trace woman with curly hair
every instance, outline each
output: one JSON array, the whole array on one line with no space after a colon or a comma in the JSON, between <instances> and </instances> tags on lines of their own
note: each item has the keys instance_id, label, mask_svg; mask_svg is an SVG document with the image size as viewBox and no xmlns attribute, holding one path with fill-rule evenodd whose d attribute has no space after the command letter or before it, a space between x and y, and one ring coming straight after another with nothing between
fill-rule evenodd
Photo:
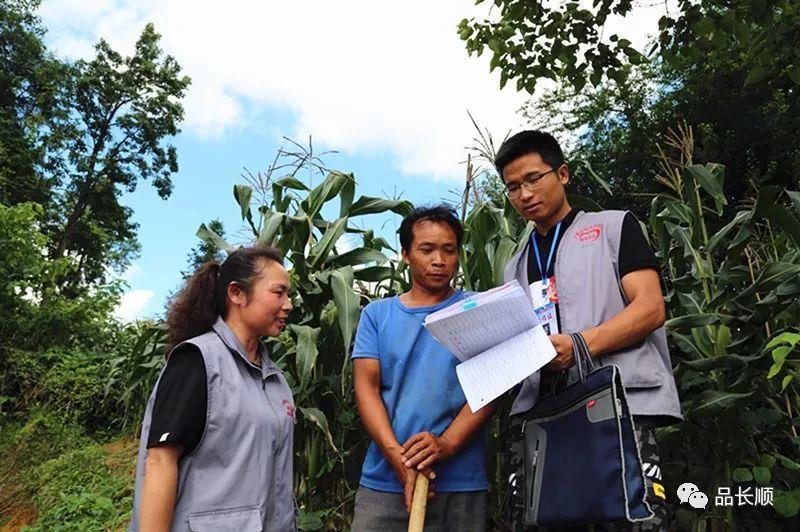
<instances>
[{"instance_id":1,"label":"woman with curly hair","mask_svg":"<svg viewBox=\"0 0 800 532\"><path fill-rule=\"evenodd\" d=\"M271 361L261 338L281 334L292 306L289 298L290 280L278 251L272 248L242 248L232 252L222 264L213 261L203 264L190 278L169 309L167 319L169 342L167 362L148 402L141 431L131 531L198 531L221 530L254 531L296 530L292 472L294 409L291 391L280 369Z\"/></svg>"}]
</instances>

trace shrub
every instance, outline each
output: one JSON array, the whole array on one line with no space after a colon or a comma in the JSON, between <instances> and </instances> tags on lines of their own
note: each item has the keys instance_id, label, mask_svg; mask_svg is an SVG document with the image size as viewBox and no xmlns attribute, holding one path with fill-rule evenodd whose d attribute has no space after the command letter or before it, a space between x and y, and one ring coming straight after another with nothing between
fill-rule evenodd
<instances>
[{"instance_id":1,"label":"shrub","mask_svg":"<svg viewBox=\"0 0 800 532\"><path fill-rule=\"evenodd\" d=\"M27 479L36 479L30 476L33 468L68 451L88 444L90 440L84 436L82 428L65 420L57 413L36 408L31 411L26 422L16 422L6 423L0 426L0 454L3 458L0 462L0 515L11 515L15 509L28 507L34 489Z\"/></svg>"},{"instance_id":2,"label":"shrub","mask_svg":"<svg viewBox=\"0 0 800 532\"><path fill-rule=\"evenodd\" d=\"M37 467L31 476L28 487L35 492L33 499L40 512L36 526L25 529L31 531L86 530L118 530L129 521L132 504L133 475L131 466L136 446L133 440L107 446L96 444L68 452Z\"/></svg>"},{"instance_id":3,"label":"shrub","mask_svg":"<svg viewBox=\"0 0 800 532\"><path fill-rule=\"evenodd\" d=\"M119 399L121 392L105 394L105 389L111 367L112 357L104 353L88 352L80 349L54 348L40 353L10 349L7 360L6 391L14 397L18 414L41 406L85 427L89 433L112 430L121 426Z\"/></svg>"},{"instance_id":4,"label":"shrub","mask_svg":"<svg viewBox=\"0 0 800 532\"><path fill-rule=\"evenodd\" d=\"M35 408L30 413L28 419L25 423L12 423L3 426L0 438L0 452L3 456L2 467L8 470L23 470L55 457L66 451L85 445L90 441L85 435L81 427L67 420L56 412Z\"/></svg>"},{"instance_id":5,"label":"shrub","mask_svg":"<svg viewBox=\"0 0 800 532\"><path fill-rule=\"evenodd\" d=\"M55 280L77 270L80 264L70 256L51 261L46 253L47 237L41 232L42 220L42 207L36 204L26 203L11 207L0 205L0 274L0 358L4 349L15 348L34 351L53 346L98 346L107 343L115 328L112 313L121 295L122 281L88 286L60 286Z\"/></svg>"}]
</instances>

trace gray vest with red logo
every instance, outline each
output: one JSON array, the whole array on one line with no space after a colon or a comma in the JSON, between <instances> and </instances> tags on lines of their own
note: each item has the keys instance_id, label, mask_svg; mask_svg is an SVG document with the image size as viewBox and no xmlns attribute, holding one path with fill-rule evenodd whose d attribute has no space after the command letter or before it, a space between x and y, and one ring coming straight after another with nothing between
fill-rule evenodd
<instances>
[{"instance_id":1,"label":"gray vest with red logo","mask_svg":"<svg viewBox=\"0 0 800 532\"><path fill-rule=\"evenodd\" d=\"M211 331L187 341L200 349L206 367L208 396L206 424L201 441L194 451L180 460L177 494L171 531L198 531L223 530L279 532L296 530L292 461L293 453L294 405L290 389L279 368L263 352L261 368L250 363L242 344L220 317ZM157 384L148 402L143 422L138 458L133 515L130 531L139 531L139 515L147 452L146 448Z\"/></svg>"},{"instance_id":2,"label":"gray vest with red logo","mask_svg":"<svg viewBox=\"0 0 800 532\"><path fill-rule=\"evenodd\" d=\"M602 324L623 310L628 304L620 281L618 259L623 221L627 211L603 211L592 213L579 212L559 242L554 268L558 297L561 333L580 332ZM659 425L683 419L669 355L666 333L663 326L650 334L640 343L593 360L601 365L614 364L619 368L631 412L639 416L657 416ZM524 380L518 395L512 406L511 414L518 414L531 408L538 401L540 376L538 372ZM528 256L531 247L529 242L507 265L504 273L505 283L516 278L527 291L529 285L527 270ZM571 381L576 377L571 370Z\"/></svg>"}]
</instances>

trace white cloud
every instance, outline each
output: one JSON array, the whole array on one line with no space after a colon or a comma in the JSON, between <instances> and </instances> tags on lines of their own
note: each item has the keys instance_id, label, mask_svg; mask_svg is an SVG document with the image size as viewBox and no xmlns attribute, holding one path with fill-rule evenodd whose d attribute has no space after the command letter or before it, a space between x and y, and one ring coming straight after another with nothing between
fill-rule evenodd
<instances>
[{"instance_id":1,"label":"white cloud","mask_svg":"<svg viewBox=\"0 0 800 532\"><path fill-rule=\"evenodd\" d=\"M126 269L119 277L121 279L129 283L134 279L140 276L144 273L143 269L136 263L131 263Z\"/></svg>"},{"instance_id":2,"label":"white cloud","mask_svg":"<svg viewBox=\"0 0 800 532\"><path fill-rule=\"evenodd\" d=\"M106 278L111 281L120 280L124 281L128 285L135 279L141 276L145 271L136 263L131 263L126 268L126 269L120 272L107 265L105 269Z\"/></svg>"},{"instance_id":3,"label":"white cloud","mask_svg":"<svg viewBox=\"0 0 800 532\"><path fill-rule=\"evenodd\" d=\"M193 82L185 101L186 115L185 129L201 136L219 135L232 128L251 127L271 131L272 125L258 123L261 109L275 108L295 114L294 130L280 132L300 139L312 134L318 143L354 154L388 152L404 173L462 180L464 146L471 145L474 132L466 110L499 138L523 125L516 112L528 96L509 88L499 91L499 72L488 73L489 51L479 58L469 57L455 30L460 18L487 15L487 3L475 7L472 0L407 0L403 2L348 0L308 0L289 2L254 0L233 0L222 4L208 0L48 0L41 11L54 47L67 56L86 56L95 40L103 36L119 51L130 52L145 22L152 21L163 37L162 46L177 59ZM608 33L619 30L636 44L643 43L662 11L639 1L635 20L609 21Z\"/></svg>"},{"instance_id":4,"label":"white cloud","mask_svg":"<svg viewBox=\"0 0 800 532\"><path fill-rule=\"evenodd\" d=\"M115 310L114 315L121 321L129 322L141 317L142 312L150 301L155 295L155 291L144 289L137 289L126 293L122 297L119 304Z\"/></svg>"},{"instance_id":5,"label":"white cloud","mask_svg":"<svg viewBox=\"0 0 800 532\"><path fill-rule=\"evenodd\" d=\"M404 173L462 180L464 147L472 142L473 130L467 115L468 108L483 125L502 135L521 124L516 112L526 97L509 89L498 91L498 73L488 73L488 53L479 59L469 58L455 28L460 19L474 13L485 13L486 7L474 8L471 0L385 2L308 0L295 2L241 0L224 3L192 0L49 0L41 11L52 44L63 56L87 56L92 42L103 37L119 50L128 53L145 23L152 20L163 37L162 46L177 59L194 82L186 99L185 129L202 136L217 135L231 128L269 126L257 123L260 109L273 108L291 112L296 118L293 130L281 132L301 139L312 133L318 144L352 153L389 152Z\"/></svg>"}]
</instances>

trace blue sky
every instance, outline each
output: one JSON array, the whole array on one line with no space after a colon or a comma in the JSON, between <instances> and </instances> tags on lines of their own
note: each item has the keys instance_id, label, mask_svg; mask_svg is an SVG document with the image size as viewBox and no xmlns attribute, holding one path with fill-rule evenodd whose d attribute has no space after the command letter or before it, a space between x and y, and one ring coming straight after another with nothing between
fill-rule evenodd
<instances>
[{"instance_id":1,"label":"blue sky","mask_svg":"<svg viewBox=\"0 0 800 532\"><path fill-rule=\"evenodd\" d=\"M60 56L73 59L91 57L93 44L103 37L118 51L129 54L144 25L151 21L162 36L161 47L176 59L193 82L183 102L186 112L181 134L173 140L178 150L180 170L173 178L175 191L169 200L161 201L147 182L123 198L139 224L140 257L123 276L130 285L117 314L126 320L161 313L166 295L177 286L189 250L198 242L194 233L200 224L218 216L231 233L241 225L231 191L244 169L265 171L285 136L301 141L313 135L316 150L336 149L341 153L325 159L330 167L355 174L361 194L376 196L398 192L416 204L454 197L449 191L463 186L465 147L473 144L474 131L467 110L498 139L525 126L517 111L528 98L509 87L499 90L499 72L489 73L489 54L470 58L455 31L461 18L488 15L489 5L474 5L473 0L372 0L233 0L223 3L210 0L44 0L40 10L50 48ZM659 2L654 7L645 2L629 20L608 22L607 34L618 33L641 45L665 6Z\"/></svg>"},{"instance_id":2,"label":"blue sky","mask_svg":"<svg viewBox=\"0 0 800 532\"><path fill-rule=\"evenodd\" d=\"M139 225L139 238L142 248L140 257L125 275L133 295L132 308L123 310L125 316L145 316L162 312L164 297L180 283L180 271L186 267L187 252L198 242L195 233L199 225L215 218L222 220L231 243L242 239L235 234L242 224L239 209L232 194L233 184L245 183L241 176L245 168L251 171L266 170L280 145L280 139L247 131L227 133L215 139L200 139L190 133L182 134L176 141L180 159L180 170L173 178L174 192L167 202L159 198L154 189L146 183L125 197L125 203L134 209L134 219ZM442 180L436 181L425 175L410 176L401 174L391 154L385 152L366 155L330 154L323 159L332 168L354 173L358 184L357 193L372 196L392 196L397 193L416 204L454 199L451 191L461 185L455 181ZM382 230L390 242L394 242L393 235L396 225L389 222ZM291 122L273 122L278 127L291 128ZM318 183L321 177L316 175L313 182ZM138 306L146 296L146 304ZM381 222L372 218L371 223Z\"/></svg>"}]
</instances>

